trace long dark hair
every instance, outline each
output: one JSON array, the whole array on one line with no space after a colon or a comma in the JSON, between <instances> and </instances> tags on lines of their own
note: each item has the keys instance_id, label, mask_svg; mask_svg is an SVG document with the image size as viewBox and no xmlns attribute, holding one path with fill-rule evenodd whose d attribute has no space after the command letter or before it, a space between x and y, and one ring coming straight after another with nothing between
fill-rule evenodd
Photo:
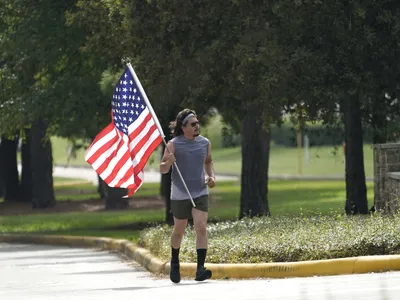
<instances>
[{"instance_id":1,"label":"long dark hair","mask_svg":"<svg viewBox=\"0 0 400 300\"><path fill-rule=\"evenodd\" d=\"M173 137L183 135L183 131L181 127L183 126L183 120L190 114L194 114L196 117L196 115L195 111L187 108L185 108L177 114L175 121L171 122L169 127L170 127Z\"/></svg>"}]
</instances>

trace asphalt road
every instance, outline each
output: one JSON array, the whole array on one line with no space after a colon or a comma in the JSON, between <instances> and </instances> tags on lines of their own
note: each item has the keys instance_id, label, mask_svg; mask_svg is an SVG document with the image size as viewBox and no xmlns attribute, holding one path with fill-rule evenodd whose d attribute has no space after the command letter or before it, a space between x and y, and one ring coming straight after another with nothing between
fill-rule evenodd
<instances>
[{"instance_id":1,"label":"asphalt road","mask_svg":"<svg viewBox=\"0 0 400 300\"><path fill-rule=\"evenodd\" d=\"M400 272L394 272L373 274L283 279L231 280L211 280L200 283L190 278L184 280L178 285L171 283L168 278L156 277L151 274L135 263L125 260L117 254L89 249L41 245L0 244L0 300L43 300L66 299L83 300L94 299L98 300L151 299L176 300L181 299L190 300L227 299L231 300L242 299L278 299L305 300L386 299L400 299Z\"/></svg>"}]
</instances>

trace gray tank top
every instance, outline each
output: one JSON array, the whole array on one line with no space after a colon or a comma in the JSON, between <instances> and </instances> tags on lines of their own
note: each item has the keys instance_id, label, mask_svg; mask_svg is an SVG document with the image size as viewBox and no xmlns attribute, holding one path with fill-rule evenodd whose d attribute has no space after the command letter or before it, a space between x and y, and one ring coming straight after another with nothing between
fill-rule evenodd
<instances>
[{"instance_id":1,"label":"gray tank top","mask_svg":"<svg viewBox=\"0 0 400 300\"><path fill-rule=\"evenodd\" d=\"M208 154L208 150L209 140L199 134L194 140L190 140L182 136L175 137L170 141L173 143L175 150L176 163L189 190L193 199L204 195L208 195L208 189L205 183L205 177L204 166L205 160ZM183 200L190 199L181 179L173 164L172 171L171 200Z\"/></svg>"}]
</instances>

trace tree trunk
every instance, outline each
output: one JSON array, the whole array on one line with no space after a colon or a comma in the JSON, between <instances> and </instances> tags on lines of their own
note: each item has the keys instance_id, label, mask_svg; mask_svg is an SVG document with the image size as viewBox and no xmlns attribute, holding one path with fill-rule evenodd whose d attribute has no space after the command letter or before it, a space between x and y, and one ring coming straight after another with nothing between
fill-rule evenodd
<instances>
[{"instance_id":1,"label":"tree trunk","mask_svg":"<svg viewBox=\"0 0 400 300\"><path fill-rule=\"evenodd\" d=\"M120 210L128 208L129 204L129 199L127 198L122 198L127 195L128 191L124 188L117 188L109 187L98 175L99 182L99 186L98 190L105 194L101 197L105 200L105 209L108 210Z\"/></svg>"},{"instance_id":2,"label":"tree trunk","mask_svg":"<svg viewBox=\"0 0 400 300\"><path fill-rule=\"evenodd\" d=\"M345 168L346 186L346 203L345 208L346 214L368 214L368 205L366 193L366 182L364 166L363 145L363 135L361 115L360 101L358 97L355 97L348 100L345 104L344 110L345 126L345 158L346 164Z\"/></svg>"},{"instance_id":3,"label":"tree trunk","mask_svg":"<svg viewBox=\"0 0 400 300\"><path fill-rule=\"evenodd\" d=\"M52 207L56 204L55 199L53 185L53 175L52 148L50 140L46 139L47 124L42 120L40 120L32 126L31 133L31 145L30 149L31 153L32 181L32 207L37 209L49 207Z\"/></svg>"},{"instance_id":4,"label":"tree trunk","mask_svg":"<svg viewBox=\"0 0 400 300\"><path fill-rule=\"evenodd\" d=\"M162 174L161 179L161 196L163 199L165 203L166 208L165 215L165 222L169 225L173 225L173 216L171 212L171 201L170 197L171 189L171 169L168 173L164 174Z\"/></svg>"},{"instance_id":5,"label":"tree trunk","mask_svg":"<svg viewBox=\"0 0 400 300\"><path fill-rule=\"evenodd\" d=\"M163 174L161 176L160 194L165 203L166 208L165 215L165 222L170 225L173 225L173 217L171 211L171 201L170 197L171 193L171 178L172 170L170 169L169 173ZM164 153L165 147L164 142L162 145L162 153Z\"/></svg>"},{"instance_id":6,"label":"tree trunk","mask_svg":"<svg viewBox=\"0 0 400 300\"><path fill-rule=\"evenodd\" d=\"M371 122L372 132L372 140L373 144L375 144L386 143L387 139L387 129L388 123L386 117L387 107L387 103L383 100L385 99L379 100L378 101L379 97L378 99L374 100L373 105L372 118Z\"/></svg>"},{"instance_id":7,"label":"tree trunk","mask_svg":"<svg viewBox=\"0 0 400 300\"><path fill-rule=\"evenodd\" d=\"M4 154L4 146L3 148L1 144L2 140L0 136L0 198L2 198L4 197L5 187L5 174L4 169L5 171L4 163L5 159L3 158Z\"/></svg>"},{"instance_id":8,"label":"tree trunk","mask_svg":"<svg viewBox=\"0 0 400 300\"><path fill-rule=\"evenodd\" d=\"M32 168L31 161L32 161L30 148L31 146L31 134L29 128L25 133L26 139L22 142L21 151L21 161L22 165L21 180L21 201L26 202L32 202Z\"/></svg>"},{"instance_id":9,"label":"tree trunk","mask_svg":"<svg viewBox=\"0 0 400 300\"><path fill-rule=\"evenodd\" d=\"M164 201L166 210L165 211L165 221L168 225L172 225L174 224L173 217L171 210L171 198L170 200L171 192L171 184L172 166L170 170L168 173L164 174L161 175L160 192L161 197ZM165 137L165 141L167 142L173 138L172 134L170 133L170 129L167 123L167 125L163 127L163 130L166 136ZM174 120L175 116L172 112L176 110L172 110L171 111L169 115L169 120ZM162 145L162 149L161 153L160 162L166 147L163 141ZM178 110L178 107L175 109Z\"/></svg>"},{"instance_id":10,"label":"tree trunk","mask_svg":"<svg viewBox=\"0 0 400 300\"><path fill-rule=\"evenodd\" d=\"M127 198L122 198L127 195L127 189L121 188L114 188L107 186L104 182L105 192L106 196L105 201L105 209L108 210L122 210L128 208L129 204L129 199Z\"/></svg>"},{"instance_id":11,"label":"tree trunk","mask_svg":"<svg viewBox=\"0 0 400 300\"><path fill-rule=\"evenodd\" d=\"M106 197L106 192L105 190L107 186L104 182L99 175L97 175L98 181L98 186L97 190L99 194L101 199L105 199Z\"/></svg>"},{"instance_id":12,"label":"tree trunk","mask_svg":"<svg viewBox=\"0 0 400 300\"><path fill-rule=\"evenodd\" d=\"M4 196L4 180L1 174L0 175L0 198L3 198ZM1 164L0 167L1 169ZM1 157L1 153L0 155Z\"/></svg>"},{"instance_id":13,"label":"tree trunk","mask_svg":"<svg viewBox=\"0 0 400 300\"><path fill-rule=\"evenodd\" d=\"M18 141L17 137L11 140L3 136L1 140L0 146L1 160L1 171L4 184L4 201L18 201L20 197L19 192L19 177L17 161L17 149Z\"/></svg>"},{"instance_id":14,"label":"tree trunk","mask_svg":"<svg viewBox=\"0 0 400 300\"><path fill-rule=\"evenodd\" d=\"M262 120L260 111L255 107L251 107L244 117L242 124L242 160L241 183L241 195L240 214L238 218L270 215L267 196L268 192L268 173L269 161L270 133L262 126L264 125Z\"/></svg>"}]
</instances>

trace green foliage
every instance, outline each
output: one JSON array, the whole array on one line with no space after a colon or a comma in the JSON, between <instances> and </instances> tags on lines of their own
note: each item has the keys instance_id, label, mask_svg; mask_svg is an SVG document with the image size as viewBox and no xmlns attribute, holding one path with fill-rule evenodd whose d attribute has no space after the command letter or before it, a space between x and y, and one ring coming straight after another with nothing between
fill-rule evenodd
<instances>
[{"instance_id":1,"label":"green foliage","mask_svg":"<svg viewBox=\"0 0 400 300\"><path fill-rule=\"evenodd\" d=\"M39 114L50 119L50 129L70 138L94 136L109 120L109 88L114 80L106 81L121 71L123 57L131 60L162 123L166 126L180 108L192 106L205 122L209 116L209 109L214 106L219 109L229 127L235 132L239 132L243 114L250 104L256 104L263 117L271 123L279 122L283 111L290 112L294 121L299 123L322 118L331 123L337 122L338 103L344 99L347 92L362 91L365 124L372 124L373 130L378 130L373 114L377 112L375 99L384 102L385 112L381 115L396 120L399 105L393 102L396 92L398 63L394 44L400 28L396 1L375 2L329 3L282 0L272 3L237 1L220 2L210 1L169 2L165 1L65 1L61 3L50 1L33 4L25 0L5 1L1 9L1 44L5 50L1 55L0 75L5 87L1 99L0 128L19 129L30 124ZM223 145L237 145L240 140L229 131L224 136ZM382 97L386 93L392 97Z\"/></svg>"},{"instance_id":2,"label":"green foliage","mask_svg":"<svg viewBox=\"0 0 400 300\"><path fill-rule=\"evenodd\" d=\"M49 132L72 138L78 137L92 137L105 123L105 118L109 122L109 110L110 100L104 102L99 87L100 76L104 69L101 61L95 61L95 55L86 53L80 50L86 39L84 30L77 24L66 26L66 11L72 12L76 10L75 1L65 1L61 2L45 1L34 3L23 0L7 1L1 12L8 16L2 24L1 33L5 37L0 40L5 51L1 54L0 62L1 76L6 79L7 93L0 94L0 127L3 132L8 131L14 132L30 126L32 122L40 118L45 120L49 126Z\"/></svg>"},{"instance_id":3,"label":"green foliage","mask_svg":"<svg viewBox=\"0 0 400 300\"><path fill-rule=\"evenodd\" d=\"M393 218L386 218L379 216L367 216L347 217L331 215L332 216L300 217L287 218L283 217L270 217L247 219L239 221L229 221L213 224L208 226L209 246L207 261L211 263L252 263L275 262L287 262L339 258L368 255L400 254L400 239L397 234L400 229L400 215ZM143 230L138 244L148 249L162 260L170 260L170 242L171 228L166 226L160 226ZM195 239L195 230L189 227L182 241L180 260L186 262L196 262Z\"/></svg>"},{"instance_id":4,"label":"green foliage","mask_svg":"<svg viewBox=\"0 0 400 300\"><path fill-rule=\"evenodd\" d=\"M280 67L287 71L282 79L287 85L280 84L277 90L284 97L296 99L298 106L289 111L298 115L299 121L309 119L322 118L329 122L333 122L338 116L339 109L338 105L355 97L362 100L364 123L375 123L374 115L379 115L379 119L396 116L399 112L399 103L392 103L392 99L385 97L386 93L391 96L398 93L396 79L400 67L395 47L389 46L396 41L399 31L399 6L397 1L358 1L344 2L298 1L294 3L290 0L281 0L272 4L273 17L270 21L270 26L274 33L275 39L281 49L286 52L287 62ZM381 121L378 127L384 127Z\"/></svg>"}]
</instances>

